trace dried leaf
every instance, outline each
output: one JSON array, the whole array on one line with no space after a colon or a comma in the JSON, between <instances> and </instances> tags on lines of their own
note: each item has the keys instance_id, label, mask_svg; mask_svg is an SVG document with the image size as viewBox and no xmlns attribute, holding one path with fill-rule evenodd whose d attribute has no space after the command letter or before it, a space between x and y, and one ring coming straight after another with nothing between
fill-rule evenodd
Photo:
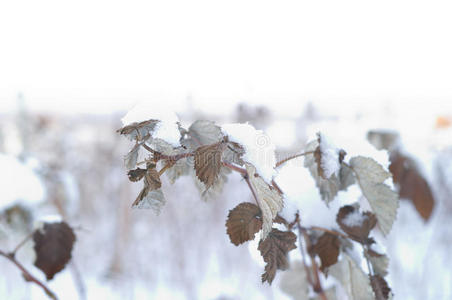
<instances>
[{"instance_id":1,"label":"dried leaf","mask_svg":"<svg viewBox=\"0 0 452 300\"><path fill-rule=\"evenodd\" d=\"M391 290L388 285L384 278L379 275L372 275L374 276L370 276L370 280L372 288L375 294L375 299L378 300L388 300Z\"/></svg>"},{"instance_id":2,"label":"dried leaf","mask_svg":"<svg viewBox=\"0 0 452 300\"><path fill-rule=\"evenodd\" d=\"M155 169L151 168L153 169L147 169L147 171L145 174L145 186L146 186L151 190L155 190L160 188L161 186L161 182L159 172Z\"/></svg>"},{"instance_id":3,"label":"dried leaf","mask_svg":"<svg viewBox=\"0 0 452 300\"><path fill-rule=\"evenodd\" d=\"M124 135L131 140L143 141L149 138L157 123L161 121L158 120L151 120L153 119L141 122L136 122L126 126L116 131L118 132L122 135Z\"/></svg>"},{"instance_id":4,"label":"dried leaf","mask_svg":"<svg viewBox=\"0 0 452 300\"><path fill-rule=\"evenodd\" d=\"M342 230L350 236L354 240L363 244L369 244L374 241L368 237L371 230L375 227L377 220L374 214L370 212L360 213L358 208L356 208L350 205L347 205L340 208L336 218L336 220Z\"/></svg>"},{"instance_id":5,"label":"dried leaf","mask_svg":"<svg viewBox=\"0 0 452 300\"><path fill-rule=\"evenodd\" d=\"M367 157L357 156L350 159L350 164L354 171L355 171L358 183L363 193L370 205L377 218L379 227L384 235L387 235L390 231L396 217L398 206L398 198L396 193L390 189L387 185L383 183L387 178L391 177L390 173L384 170L382 166L372 159Z\"/></svg>"},{"instance_id":6,"label":"dried leaf","mask_svg":"<svg viewBox=\"0 0 452 300\"><path fill-rule=\"evenodd\" d=\"M220 143L215 144L203 146L196 149L194 159L194 166L196 174L200 181L206 185L206 190L208 190L215 182L219 174L222 165L221 162L222 150L224 145Z\"/></svg>"},{"instance_id":7,"label":"dried leaf","mask_svg":"<svg viewBox=\"0 0 452 300\"><path fill-rule=\"evenodd\" d=\"M318 255L321 261L321 266L320 268L322 272L325 272L325 268L327 268L332 265L336 263L338 259L340 244L339 238L335 235L325 232L318 239L315 244L313 244L309 250L311 254L312 253Z\"/></svg>"},{"instance_id":8,"label":"dried leaf","mask_svg":"<svg viewBox=\"0 0 452 300\"><path fill-rule=\"evenodd\" d=\"M337 263L329 268L329 274L338 279L341 283L350 300L374 300L374 296L371 288L369 279L366 275L356 264L349 256L345 254L342 260Z\"/></svg>"},{"instance_id":9,"label":"dried leaf","mask_svg":"<svg viewBox=\"0 0 452 300\"><path fill-rule=\"evenodd\" d=\"M308 298L309 286L306 271L302 262L300 261L296 261L291 263L289 269L282 273L280 283L280 287L283 292L291 297L295 300L304 300Z\"/></svg>"},{"instance_id":10,"label":"dried leaf","mask_svg":"<svg viewBox=\"0 0 452 300\"><path fill-rule=\"evenodd\" d=\"M229 169L225 167L221 167L220 170L219 174L213 186L212 186L208 189L206 189L206 185L198 179L198 177L194 174L193 178L194 178L195 185L199 191L201 195L202 200L207 201L218 198L221 193L222 193L224 185L227 181L227 175L231 173Z\"/></svg>"},{"instance_id":11,"label":"dried leaf","mask_svg":"<svg viewBox=\"0 0 452 300\"><path fill-rule=\"evenodd\" d=\"M249 240L253 240L256 233L262 228L262 224L261 213L259 207L251 203L244 202L238 205L232 210L230 210L226 223L227 230L227 234L228 234L232 243L237 246Z\"/></svg>"},{"instance_id":12,"label":"dried leaf","mask_svg":"<svg viewBox=\"0 0 452 300\"><path fill-rule=\"evenodd\" d=\"M146 169L136 168L138 169L131 170L127 173L129 180L133 182L136 182L142 179L145 175L147 171Z\"/></svg>"},{"instance_id":13,"label":"dried leaf","mask_svg":"<svg viewBox=\"0 0 452 300\"><path fill-rule=\"evenodd\" d=\"M370 261L373 270L376 275L379 275L383 277L387 275L388 271L389 262L389 258L386 255L378 253L371 249L364 251L364 253L365 257Z\"/></svg>"},{"instance_id":14,"label":"dried leaf","mask_svg":"<svg viewBox=\"0 0 452 300\"><path fill-rule=\"evenodd\" d=\"M53 279L54 275L64 269L64 268L73 255L71 254L76 237L71 227L66 222L61 222L59 223L44 223L43 228L36 230L33 234L34 248L36 255L34 265L46 274L47 281Z\"/></svg>"},{"instance_id":15,"label":"dried leaf","mask_svg":"<svg viewBox=\"0 0 452 300\"><path fill-rule=\"evenodd\" d=\"M178 160L168 169L167 169L165 173L172 185L173 184L176 183L175 182L179 177L189 175L194 163L193 161L193 157L187 157ZM167 163L169 162L164 162Z\"/></svg>"},{"instance_id":16,"label":"dried leaf","mask_svg":"<svg viewBox=\"0 0 452 300\"><path fill-rule=\"evenodd\" d=\"M411 159L396 151L391 154L391 164L389 169L393 175L394 183L399 184L399 194L400 198L410 199L421 217L427 221L431 216L434 206L434 199L429 185L422 175L419 172L415 162Z\"/></svg>"},{"instance_id":17,"label":"dried leaf","mask_svg":"<svg viewBox=\"0 0 452 300\"><path fill-rule=\"evenodd\" d=\"M341 165L338 176L335 174L331 175L331 177L327 179L323 178L319 172L320 167L319 166L318 161L320 161L319 152L319 143L317 139L307 144L305 151L308 152L314 152L313 154L309 154L305 155L304 166L308 168L311 174L315 181L320 193L321 197L327 204L333 200L336 196L340 190L346 190L350 185L354 183L354 177L352 172L345 164L341 163Z\"/></svg>"},{"instance_id":18,"label":"dried leaf","mask_svg":"<svg viewBox=\"0 0 452 300\"><path fill-rule=\"evenodd\" d=\"M252 187L256 194L258 205L261 210L263 218L263 224L262 239L265 239L269 233L272 229L273 220L276 216L283 208L283 199L281 195L271 186L266 183L261 177L256 174L256 170L254 166L248 163L245 164L250 183Z\"/></svg>"},{"instance_id":19,"label":"dried leaf","mask_svg":"<svg viewBox=\"0 0 452 300\"><path fill-rule=\"evenodd\" d=\"M287 255L290 250L297 249L295 244L297 236L293 232L289 231L284 232L273 228L271 232L268 235L266 239L259 242L258 250L260 251L263 258L266 263L265 271L262 275L262 282L266 281L271 284L275 276L277 269L284 270L288 268L288 262Z\"/></svg>"}]
</instances>

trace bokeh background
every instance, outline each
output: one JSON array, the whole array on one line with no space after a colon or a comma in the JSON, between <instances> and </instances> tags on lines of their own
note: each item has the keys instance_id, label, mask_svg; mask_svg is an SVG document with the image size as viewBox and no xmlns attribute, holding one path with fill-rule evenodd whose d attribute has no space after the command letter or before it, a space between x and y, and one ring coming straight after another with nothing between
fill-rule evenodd
<instances>
[{"instance_id":1,"label":"bokeh background","mask_svg":"<svg viewBox=\"0 0 452 300\"><path fill-rule=\"evenodd\" d=\"M385 246L391 260L388 280L397 299L452 299L452 265L449 257L452 235L449 223L452 216L452 42L452 4L446 1L227 1L29 1L0 2L0 248L10 249L29 233L38 219L50 214L61 214L76 229L77 237L73 262L48 285L63 299L289 299L279 288L279 274L271 287L259 283L263 266L252 245L236 247L229 242L224 225L228 211L241 202L250 200L249 191L238 175L231 174L222 194L208 202L202 201L191 177L183 177L172 186L164 179L163 188L168 201L159 218L149 211L130 208L141 186L128 181L122 161L131 144L115 132L122 126L120 119L138 102L145 101L174 110L185 126L198 119L209 119L218 123L249 122L269 135L280 154L296 153L321 130L342 148L355 148L366 142L367 131L377 129L399 133L404 152L414 159L433 192L435 203L431 217L426 221L421 218L410 201L402 200L397 220ZM0 299L46 299L41 290L25 282L16 268L0 256ZM288 179L299 194L319 197L310 179L293 176ZM35 274L44 278L33 265L32 242L19 251L19 258Z\"/></svg>"}]
</instances>

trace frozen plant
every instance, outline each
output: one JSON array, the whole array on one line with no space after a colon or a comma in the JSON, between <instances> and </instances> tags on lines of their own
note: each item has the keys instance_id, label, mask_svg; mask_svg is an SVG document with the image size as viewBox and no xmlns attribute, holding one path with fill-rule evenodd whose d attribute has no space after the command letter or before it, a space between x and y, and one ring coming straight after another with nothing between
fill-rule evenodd
<instances>
[{"instance_id":1,"label":"frozen plant","mask_svg":"<svg viewBox=\"0 0 452 300\"><path fill-rule=\"evenodd\" d=\"M220 193L228 174L232 172L240 172L256 203L242 202L230 211L226 221L226 231L232 243L237 246L254 239L256 233L261 232L258 248L266 264L261 282L273 283L277 270L286 270L289 275L281 279L281 288L295 299L336 299L335 290L323 288L324 277L332 275L350 299L362 300L369 299L388 299L392 297L391 291L386 281L388 257L375 247L376 241L369 235L372 230L379 230L384 236L389 233L396 217L398 206L398 195L385 182L393 176L382 166L370 157L357 156L348 158L345 150L337 148L321 133L299 153L280 161L276 160L275 147L267 135L248 124L230 124L219 126L210 121L197 120L187 128L183 128L173 116L162 121L152 114L154 110L135 112L139 119L125 118L125 125L117 131L134 142L130 152L125 156L128 178L134 182L142 181L143 188L131 206L139 208L150 208L157 216L163 208L166 201L161 188L161 176L166 173L172 184L181 176L192 176L204 198ZM281 213L285 204L296 205L286 198L284 192L275 181L279 168L287 162L298 157L304 157L304 164L314 179L325 205L335 200L339 191L346 190L352 185L358 185L370 211L362 211L358 203L342 206L333 216L336 227L304 226L299 212L295 211L290 219L284 213L285 219ZM289 264L288 253L298 247L302 255L303 261ZM361 253L368 266L363 268L356 253Z\"/></svg>"}]
</instances>

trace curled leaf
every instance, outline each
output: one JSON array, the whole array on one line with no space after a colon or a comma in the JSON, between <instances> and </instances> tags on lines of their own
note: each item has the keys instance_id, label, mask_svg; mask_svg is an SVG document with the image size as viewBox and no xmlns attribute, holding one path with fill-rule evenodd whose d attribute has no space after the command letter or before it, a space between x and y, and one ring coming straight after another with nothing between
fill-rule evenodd
<instances>
[{"instance_id":1,"label":"curled leaf","mask_svg":"<svg viewBox=\"0 0 452 300\"><path fill-rule=\"evenodd\" d=\"M146 169L136 168L138 169L131 170L127 173L129 180L133 182L136 182L142 179L145 175L147 171Z\"/></svg>"},{"instance_id":2,"label":"curled leaf","mask_svg":"<svg viewBox=\"0 0 452 300\"><path fill-rule=\"evenodd\" d=\"M385 279L379 275L372 275L374 276L370 276L370 280L372 288L375 294L375 299L378 300L388 300L391 290L388 285Z\"/></svg>"},{"instance_id":3,"label":"curled leaf","mask_svg":"<svg viewBox=\"0 0 452 300\"><path fill-rule=\"evenodd\" d=\"M262 239L265 239L271 230L272 228L273 220L282 209L283 207L283 199L281 195L271 186L266 183L261 177L256 174L256 170L254 166L248 163L245 164L250 183L252 187L256 194L258 205L261 210L262 214L263 224Z\"/></svg>"}]
</instances>

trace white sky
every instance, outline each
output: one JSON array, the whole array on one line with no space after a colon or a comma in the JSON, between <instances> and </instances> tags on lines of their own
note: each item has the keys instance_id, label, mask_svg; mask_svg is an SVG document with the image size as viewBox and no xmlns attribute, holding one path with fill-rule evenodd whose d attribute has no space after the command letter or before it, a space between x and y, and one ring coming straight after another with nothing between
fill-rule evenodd
<instances>
[{"instance_id":1,"label":"white sky","mask_svg":"<svg viewBox=\"0 0 452 300\"><path fill-rule=\"evenodd\" d=\"M395 0L365 1L262 1L231 0L225 1L170 1L82 1L36 1L0 1L0 111L10 110L18 92L23 92L30 105L39 108L71 111L80 110L105 110L128 109L134 102L144 99L162 99L183 104L188 94L194 99L194 105L206 105L213 99L225 102L230 100L271 101L281 98L289 102L298 99L321 101L356 99L447 101L452 95L452 1L399 1ZM59 100L67 100L66 105L55 105Z\"/></svg>"}]
</instances>

